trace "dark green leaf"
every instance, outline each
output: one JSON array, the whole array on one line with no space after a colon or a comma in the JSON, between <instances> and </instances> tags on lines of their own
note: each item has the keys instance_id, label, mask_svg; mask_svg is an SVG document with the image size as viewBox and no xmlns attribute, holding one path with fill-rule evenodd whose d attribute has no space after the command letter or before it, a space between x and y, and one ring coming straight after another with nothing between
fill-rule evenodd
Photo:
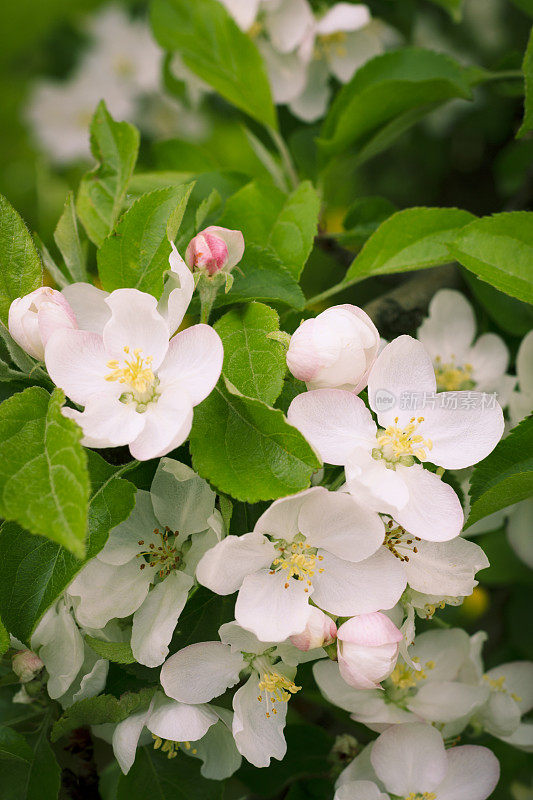
<instances>
[{"instance_id":1,"label":"dark green leaf","mask_svg":"<svg viewBox=\"0 0 533 800\"><path fill-rule=\"evenodd\" d=\"M81 700L68 707L60 718L53 726L51 736L52 743L56 741L63 736L76 728L88 725L120 722L149 704L155 691L153 687L148 687L137 693L126 693L118 699L111 695L105 694Z\"/></svg>"},{"instance_id":2,"label":"dark green leaf","mask_svg":"<svg viewBox=\"0 0 533 800\"><path fill-rule=\"evenodd\" d=\"M188 601L186 606L180 617L172 639L171 652L175 652L191 644L208 641L215 641L219 639L218 631L221 625L234 619L235 598L231 596L222 597L214 594L202 586L198 586Z\"/></svg>"},{"instance_id":3,"label":"dark green leaf","mask_svg":"<svg viewBox=\"0 0 533 800\"><path fill-rule=\"evenodd\" d=\"M504 331L518 337L524 337L533 327L533 307L529 304L520 301L513 297L499 291L487 283L479 279L467 270L463 270L463 276L475 297L495 323Z\"/></svg>"},{"instance_id":4,"label":"dark green leaf","mask_svg":"<svg viewBox=\"0 0 533 800\"><path fill-rule=\"evenodd\" d=\"M4 654L9 649L10 645L10 639L9 634L3 623L0 618L0 656Z\"/></svg>"},{"instance_id":5,"label":"dark green leaf","mask_svg":"<svg viewBox=\"0 0 533 800\"><path fill-rule=\"evenodd\" d=\"M395 205L385 198L379 196L358 198L349 208L343 221L344 232L335 235L335 239L344 246L357 248L361 247L380 225L396 211Z\"/></svg>"},{"instance_id":6,"label":"dark green leaf","mask_svg":"<svg viewBox=\"0 0 533 800\"><path fill-rule=\"evenodd\" d=\"M460 22L462 15L462 8L463 0L431 0L434 4L439 6L447 11L450 15L454 22Z\"/></svg>"},{"instance_id":7,"label":"dark green leaf","mask_svg":"<svg viewBox=\"0 0 533 800\"><path fill-rule=\"evenodd\" d=\"M23 736L15 730L4 725L0 725L0 759L13 759L26 762L31 762L33 755L31 749ZM5 769L5 765L2 767Z\"/></svg>"},{"instance_id":8,"label":"dark green leaf","mask_svg":"<svg viewBox=\"0 0 533 800\"><path fill-rule=\"evenodd\" d=\"M522 124L517 134L518 138L522 137L533 129L533 28L530 35L526 51L524 57L522 68L524 76L525 88L524 115Z\"/></svg>"},{"instance_id":9,"label":"dark green leaf","mask_svg":"<svg viewBox=\"0 0 533 800\"><path fill-rule=\"evenodd\" d=\"M164 753L145 747L138 749L135 762L128 775L119 777L117 800L145 800L150 797L159 800L222 800L224 786L223 782L207 780L200 775L200 766L197 760L180 753L177 758L169 760Z\"/></svg>"},{"instance_id":10,"label":"dark green leaf","mask_svg":"<svg viewBox=\"0 0 533 800\"><path fill-rule=\"evenodd\" d=\"M7 325L9 308L14 299L25 295L39 287L42 282L42 267L40 259L32 239L22 219L5 198L0 194L0 320Z\"/></svg>"},{"instance_id":11,"label":"dark green leaf","mask_svg":"<svg viewBox=\"0 0 533 800\"><path fill-rule=\"evenodd\" d=\"M301 289L296 280L275 255L269 250L250 244L246 248L243 258L233 273L234 281L232 288L228 294L220 292L217 296L216 306L220 306L240 302L246 302L252 300L279 302L299 310L304 309L305 299Z\"/></svg>"},{"instance_id":12,"label":"dark green leaf","mask_svg":"<svg viewBox=\"0 0 533 800\"><path fill-rule=\"evenodd\" d=\"M487 586L515 586L519 584L531 584L533 580L533 572L520 560L511 547L503 529L501 529L478 536L473 540L483 549L491 565L477 574L481 584Z\"/></svg>"},{"instance_id":13,"label":"dark green leaf","mask_svg":"<svg viewBox=\"0 0 533 800\"><path fill-rule=\"evenodd\" d=\"M78 229L75 205L73 193L69 192L65 205L64 210L59 220L54 233L54 239L59 250L64 260L68 274L72 282L83 282L87 280L85 265L85 255L80 241Z\"/></svg>"},{"instance_id":14,"label":"dark green leaf","mask_svg":"<svg viewBox=\"0 0 533 800\"><path fill-rule=\"evenodd\" d=\"M135 662L129 642L109 642L86 635L85 640L94 651L103 658L114 663L125 664L130 664Z\"/></svg>"},{"instance_id":15,"label":"dark green leaf","mask_svg":"<svg viewBox=\"0 0 533 800\"><path fill-rule=\"evenodd\" d=\"M48 728L48 718L45 718L36 734L28 736L28 741L19 733L5 726L0 726L0 761L4 760L0 767L0 797L4 800L57 800L61 779L61 771L47 738Z\"/></svg>"}]
</instances>

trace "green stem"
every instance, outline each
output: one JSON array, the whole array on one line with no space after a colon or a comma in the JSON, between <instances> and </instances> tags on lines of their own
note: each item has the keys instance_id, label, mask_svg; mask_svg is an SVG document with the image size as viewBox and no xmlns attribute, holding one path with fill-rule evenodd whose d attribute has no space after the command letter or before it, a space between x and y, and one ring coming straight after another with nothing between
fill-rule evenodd
<instances>
[{"instance_id":1,"label":"green stem","mask_svg":"<svg viewBox=\"0 0 533 800\"><path fill-rule=\"evenodd\" d=\"M340 474L336 477L328 487L329 491L334 491L340 487L345 481L346 480L344 470L342 470Z\"/></svg>"},{"instance_id":2,"label":"green stem","mask_svg":"<svg viewBox=\"0 0 533 800\"><path fill-rule=\"evenodd\" d=\"M274 128L268 127L268 131L279 153L283 165L290 183L293 189L297 188L299 184L299 178L297 173L289 150L282 136Z\"/></svg>"},{"instance_id":3,"label":"green stem","mask_svg":"<svg viewBox=\"0 0 533 800\"><path fill-rule=\"evenodd\" d=\"M331 296L340 292L341 292L355 283L356 282L345 281L341 281L328 289L308 299L305 306L307 308L311 307L327 299Z\"/></svg>"},{"instance_id":4,"label":"green stem","mask_svg":"<svg viewBox=\"0 0 533 800\"><path fill-rule=\"evenodd\" d=\"M486 72L480 79L478 83L483 83L498 80L523 79L524 76L521 70L502 70L504 71L490 72Z\"/></svg>"}]
</instances>

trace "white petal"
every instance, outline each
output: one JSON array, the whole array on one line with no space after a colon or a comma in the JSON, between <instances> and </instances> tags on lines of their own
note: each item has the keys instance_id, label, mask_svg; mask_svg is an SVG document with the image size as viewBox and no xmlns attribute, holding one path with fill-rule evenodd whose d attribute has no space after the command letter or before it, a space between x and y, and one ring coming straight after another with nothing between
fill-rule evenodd
<instances>
[{"instance_id":1,"label":"white petal","mask_svg":"<svg viewBox=\"0 0 533 800\"><path fill-rule=\"evenodd\" d=\"M383 782L389 792L405 797L412 792L431 792L441 783L447 772L446 752L440 733L434 728L425 724L415 723L392 727L380 735L372 747L371 761L377 775Z\"/></svg>"},{"instance_id":2,"label":"white petal","mask_svg":"<svg viewBox=\"0 0 533 800\"><path fill-rule=\"evenodd\" d=\"M201 773L204 778L221 781L229 777L241 766L242 758L236 747L231 729L233 717L232 711L211 706L212 710L216 712L218 716L225 715L218 722L211 726L202 739L194 744L195 756L203 760L203 764L201 768ZM192 754L188 749L187 753Z\"/></svg>"},{"instance_id":3,"label":"white petal","mask_svg":"<svg viewBox=\"0 0 533 800\"><path fill-rule=\"evenodd\" d=\"M430 303L428 316L418 330L417 336L433 359L440 358L443 363L455 362L461 364L465 358L476 333L476 323L474 313L471 305L461 292L450 289L441 289L433 297ZM454 324L449 324L452 319Z\"/></svg>"},{"instance_id":4,"label":"white petal","mask_svg":"<svg viewBox=\"0 0 533 800\"><path fill-rule=\"evenodd\" d=\"M367 6L362 4L356 4L345 2L339 2L330 8L322 18L317 22L316 29L318 34L325 36L339 32L346 32L355 31L367 25L371 20L370 12Z\"/></svg>"},{"instance_id":5,"label":"white petal","mask_svg":"<svg viewBox=\"0 0 533 800\"><path fill-rule=\"evenodd\" d=\"M398 509L405 507L409 499L409 490L403 478L404 472L397 470L387 469L386 462L382 459L377 460L371 457L371 452L367 449L358 448L352 452L346 465L347 488L357 501L376 511L387 512L395 516Z\"/></svg>"},{"instance_id":6,"label":"white petal","mask_svg":"<svg viewBox=\"0 0 533 800\"><path fill-rule=\"evenodd\" d=\"M282 760L286 752L286 744L283 732L288 704L284 702L277 704L277 713L266 716L267 711L264 700L259 703L258 698L260 694L258 677L254 672L244 686L235 693L233 700L234 715L233 724L233 734L239 752L252 764L257 767L265 767L269 766L271 758Z\"/></svg>"},{"instance_id":7,"label":"white petal","mask_svg":"<svg viewBox=\"0 0 533 800\"><path fill-rule=\"evenodd\" d=\"M160 537L153 533L154 529L159 528L159 523L153 512L150 492L138 489L135 495L135 506L128 519L111 530L107 541L103 548L98 554L98 559L110 565L122 565L134 558L152 544L158 547L161 543ZM139 546L139 540L145 543Z\"/></svg>"},{"instance_id":8,"label":"white petal","mask_svg":"<svg viewBox=\"0 0 533 800\"><path fill-rule=\"evenodd\" d=\"M110 359L117 359L122 362L125 356L124 348L128 346L131 354L138 348L142 358L152 357L151 367L155 370L160 366L167 352L169 335L167 325L157 310L157 302L153 296L135 289L124 288L113 291L106 299L106 303L111 311L111 318L106 324L103 331L103 340Z\"/></svg>"},{"instance_id":9,"label":"white petal","mask_svg":"<svg viewBox=\"0 0 533 800\"><path fill-rule=\"evenodd\" d=\"M527 499L518 504L513 511L509 519L507 526L507 535L510 545L521 560L528 566L533 569L533 499Z\"/></svg>"},{"instance_id":10,"label":"white petal","mask_svg":"<svg viewBox=\"0 0 533 800\"><path fill-rule=\"evenodd\" d=\"M243 31L247 31L251 26L255 20L260 3L260 0L220 0L234 19L237 24Z\"/></svg>"},{"instance_id":11,"label":"white petal","mask_svg":"<svg viewBox=\"0 0 533 800\"><path fill-rule=\"evenodd\" d=\"M332 74L342 83L348 82L359 68L369 60L383 51L383 45L376 33L369 29L349 33L339 48L332 47L327 54Z\"/></svg>"},{"instance_id":12,"label":"white petal","mask_svg":"<svg viewBox=\"0 0 533 800\"><path fill-rule=\"evenodd\" d=\"M338 789L335 794L333 800L389 800L389 796L381 792L375 783L368 781L357 781L345 784Z\"/></svg>"},{"instance_id":13,"label":"white petal","mask_svg":"<svg viewBox=\"0 0 533 800\"><path fill-rule=\"evenodd\" d=\"M146 709L142 711L132 715L121 722L116 726L112 739L113 751L116 758L123 773L127 774L131 768L135 760L136 750L142 731L150 715L150 709Z\"/></svg>"},{"instance_id":14,"label":"white petal","mask_svg":"<svg viewBox=\"0 0 533 800\"><path fill-rule=\"evenodd\" d=\"M520 724L516 730L511 736L501 737L502 740L515 747L526 752L533 752L533 723L524 722Z\"/></svg>"},{"instance_id":15,"label":"white petal","mask_svg":"<svg viewBox=\"0 0 533 800\"><path fill-rule=\"evenodd\" d=\"M163 292L157 306L157 310L167 324L169 336L173 335L180 325L190 303L194 290L194 277L172 242L172 251L169 257L170 270L166 279Z\"/></svg>"},{"instance_id":16,"label":"white petal","mask_svg":"<svg viewBox=\"0 0 533 800\"><path fill-rule=\"evenodd\" d=\"M274 48L282 53L287 53L295 49L300 43L308 28L314 24L314 17L307 0L284 0L276 9L265 16L265 27Z\"/></svg>"},{"instance_id":17,"label":"white petal","mask_svg":"<svg viewBox=\"0 0 533 800\"><path fill-rule=\"evenodd\" d=\"M469 361L473 367L473 377L479 390L489 391L495 389L497 381L505 374L509 361L509 351L502 338L493 333L486 333L479 337L469 353Z\"/></svg>"},{"instance_id":18,"label":"white petal","mask_svg":"<svg viewBox=\"0 0 533 800\"><path fill-rule=\"evenodd\" d=\"M287 416L290 423L300 431L317 451L325 462L338 465L345 465L355 448L370 449L375 443L376 427L368 410L361 399L350 392L334 389L320 389L300 394L291 403Z\"/></svg>"},{"instance_id":19,"label":"white petal","mask_svg":"<svg viewBox=\"0 0 533 800\"><path fill-rule=\"evenodd\" d=\"M446 776L442 783L438 786L437 793L439 800L486 800L498 783L500 772L499 762L492 752L487 748L474 745L466 745L453 748L447 751L447 771Z\"/></svg>"},{"instance_id":20,"label":"white petal","mask_svg":"<svg viewBox=\"0 0 533 800\"><path fill-rule=\"evenodd\" d=\"M64 287L61 292L66 298L74 312L77 324L80 329L102 334L104 326L111 317L111 312L105 301L110 294L88 283L79 282Z\"/></svg>"},{"instance_id":21,"label":"white petal","mask_svg":"<svg viewBox=\"0 0 533 800\"><path fill-rule=\"evenodd\" d=\"M489 562L483 550L477 544L459 537L452 540L447 542L427 542L421 541L416 543L417 553L409 553L409 562L404 562L404 567L408 583L414 590L424 593L431 594L457 596L469 596L477 584L475 576L478 571L489 566Z\"/></svg>"},{"instance_id":22,"label":"white petal","mask_svg":"<svg viewBox=\"0 0 533 800\"><path fill-rule=\"evenodd\" d=\"M324 551L318 551L324 558L318 564L324 571L313 578L314 593L313 602L322 609L336 615L349 616L392 608L398 601L405 588L406 580L401 564L386 548L382 547L375 554L361 562L355 563L344 561Z\"/></svg>"},{"instance_id":23,"label":"white petal","mask_svg":"<svg viewBox=\"0 0 533 800\"><path fill-rule=\"evenodd\" d=\"M488 689L484 686L471 686L458 682L433 681L421 685L416 695L407 702L407 708L421 718L430 722L446 723L471 714L485 703L488 697Z\"/></svg>"},{"instance_id":24,"label":"white petal","mask_svg":"<svg viewBox=\"0 0 533 800\"><path fill-rule=\"evenodd\" d=\"M376 775L370 760L373 743L367 744L363 749L342 772L336 783L337 788L351 782L358 781L367 781L374 782L382 788L383 788Z\"/></svg>"},{"instance_id":25,"label":"white petal","mask_svg":"<svg viewBox=\"0 0 533 800\"><path fill-rule=\"evenodd\" d=\"M261 534L252 532L239 536L228 536L205 554L199 563L196 572L197 579L200 583L218 594L231 594L240 588L246 576L271 564L277 552L271 543Z\"/></svg>"},{"instance_id":26,"label":"white petal","mask_svg":"<svg viewBox=\"0 0 533 800\"><path fill-rule=\"evenodd\" d=\"M39 656L43 662L49 675L47 686L48 694L52 699L56 699L65 693L75 679L83 663L84 657L84 646L80 633L71 614L62 602L59 607L58 613L51 617L51 624L48 628L43 645L39 648ZM31 646L36 647L38 642L38 636L36 643L34 635Z\"/></svg>"},{"instance_id":27,"label":"white petal","mask_svg":"<svg viewBox=\"0 0 533 800\"><path fill-rule=\"evenodd\" d=\"M117 384L104 380L110 371L106 364L109 358L105 350L101 335L80 330L62 329L56 331L48 341L45 354L45 361L48 372L53 382L65 391L65 394L75 402L84 405L91 395L98 394L109 396L121 394Z\"/></svg>"},{"instance_id":28,"label":"white petal","mask_svg":"<svg viewBox=\"0 0 533 800\"><path fill-rule=\"evenodd\" d=\"M275 539L284 539L290 542L300 531L299 522L300 512L304 504L317 495L321 494L322 490L318 486L274 501L259 518L254 528L254 532L269 536Z\"/></svg>"},{"instance_id":29,"label":"white petal","mask_svg":"<svg viewBox=\"0 0 533 800\"><path fill-rule=\"evenodd\" d=\"M318 120L325 114L331 94L331 88L329 84L329 71L325 60L319 60L309 63L307 74L307 81L303 90L300 94L290 101L289 106L292 113L300 119L310 123ZM310 37L311 53L314 45L314 37Z\"/></svg>"},{"instance_id":30,"label":"white petal","mask_svg":"<svg viewBox=\"0 0 533 800\"><path fill-rule=\"evenodd\" d=\"M308 601L313 588L306 585L306 581L291 579L287 580L284 570L271 575L269 570L262 570L245 578L239 593L235 609L235 616L239 625L251 631L262 641L283 641L293 634L300 633L305 627L308 615Z\"/></svg>"},{"instance_id":31,"label":"white petal","mask_svg":"<svg viewBox=\"0 0 533 800\"><path fill-rule=\"evenodd\" d=\"M243 652L259 654L263 653L270 646L275 646L277 642L267 642L261 641L250 631L244 629L235 622L223 623L219 629L219 636L222 642L229 645L234 653L239 653Z\"/></svg>"},{"instance_id":32,"label":"white petal","mask_svg":"<svg viewBox=\"0 0 533 800\"><path fill-rule=\"evenodd\" d=\"M533 708L533 661L517 661L503 664L488 671L486 674L489 680L496 680L504 678L503 686L509 695L516 695L516 702L520 709L522 714L526 713Z\"/></svg>"},{"instance_id":33,"label":"white petal","mask_svg":"<svg viewBox=\"0 0 533 800\"><path fill-rule=\"evenodd\" d=\"M504 692L498 691L490 691L490 695L485 705L476 713L476 722L487 732L494 736L503 737L512 735L518 729L521 719L520 709L511 696ZM486 690L489 691L488 685L485 685Z\"/></svg>"},{"instance_id":34,"label":"white petal","mask_svg":"<svg viewBox=\"0 0 533 800\"><path fill-rule=\"evenodd\" d=\"M202 738L210 727L218 721L218 717L205 705L186 705L173 700L157 696L153 710L146 724L150 731L163 739L179 742L188 741L195 741Z\"/></svg>"},{"instance_id":35,"label":"white petal","mask_svg":"<svg viewBox=\"0 0 533 800\"><path fill-rule=\"evenodd\" d=\"M318 491L306 498L299 516L300 531L311 546L322 548L343 560L356 562L361 561L375 553L382 543L384 536L383 522L377 514L360 505L348 494L330 492L324 488L318 487Z\"/></svg>"},{"instance_id":36,"label":"white petal","mask_svg":"<svg viewBox=\"0 0 533 800\"><path fill-rule=\"evenodd\" d=\"M160 461L151 485L150 496L156 516L166 525L183 536L204 531L209 527L209 519L213 513L216 495L206 481L201 478L188 466L170 458L164 458Z\"/></svg>"},{"instance_id":37,"label":"white petal","mask_svg":"<svg viewBox=\"0 0 533 800\"><path fill-rule=\"evenodd\" d=\"M408 467L399 466L396 471L407 486L409 493L409 501L394 513L395 520L410 533L423 539L435 542L442 541L447 541L458 536L463 525L464 517L463 510L459 499L452 487L443 481L435 474L419 465Z\"/></svg>"},{"instance_id":38,"label":"white petal","mask_svg":"<svg viewBox=\"0 0 533 800\"><path fill-rule=\"evenodd\" d=\"M177 334L170 342L167 355L157 374L162 382L174 384L185 390L190 397L194 406L198 404L210 394L217 382L221 372L223 359L223 347L219 336L214 329L207 325L199 324L186 329Z\"/></svg>"},{"instance_id":39,"label":"white petal","mask_svg":"<svg viewBox=\"0 0 533 800\"><path fill-rule=\"evenodd\" d=\"M260 39L257 43L266 67L274 101L277 104L285 104L294 100L303 92L307 78L307 64L295 53L282 53L275 50L267 40Z\"/></svg>"},{"instance_id":40,"label":"white petal","mask_svg":"<svg viewBox=\"0 0 533 800\"><path fill-rule=\"evenodd\" d=\"M457 628L446 630L428 631L416 636L415 643L410 651L411 657L416 658L426 673L428 681L451 681L457 678L460 669L469 656L470 648L470 640L465 631Z\"/></svg>"},{"instance_id":41,"label":"white petal","mask_svg":"<svg viewBox=\"0 0 533 800\"><path fill-rule=\"evenodd\" d=\"M523 338L518 351L516 361L516 370L521 391L529 394L533 394L533 329Z\"/></svg>"},{"instance_id":42,"label":"white petal","mask_svg":"<svg viewBox=\"0 0 533 800\"><path fill-rule=\"evenodd\" d=\"M80 412L66 407L62 413L77 422L83 430L84 438L82 442L85 446L98 447L118 446L128 444L137 438L144 429L147 416L137 413L135 403L121 403L117 395L101 394L94 394L86 400L84 412Z\"/></svg>"},{"instance_id":43,"label":"white petal","mask_svg":"<svg viewBox=\"0 0 533 800\"><path fill-rule=\"evenodd\" d=\"M513 391L509 400L509 408L512 425L515 426L523 419L529 415L533 410L533 393L528 393L520 391Z\"/></svg>"},{"instance_id":44,"label":"white petal","mask_svg":"<svg viewBox=\"0 0 533 800\"><path fill-rule=\"evenodd\" d=\"M357 689L379 689L381 681L385 680L394 669L398 655L399 647L397 643L384 644L372 647L342 641L338 646L338 660L340 672L344 680L351 686Z\"/></svg>"},{"instance_id":45,"label":"white petal","mask_svg":"<svg viewBox=\"0 0 533 800\"><path fill-rule=\"evenodd\" d=\"M75 606L75 614L80 625L102 629L111 619L129 616L141 605L147 594L152 574L148 568L141 570L137 558L121 566L111 566L95 558L88 563L69 586L68 591L70 595L80 599Z\"/></svg>"},{"instance_id":46,"label":"white petal","mask_svg":"<svg viewBox=\"0 0 533 800\"><path fill-rule=\"evenodd\" d=\"M412 411L402 408L402 396L414 393L434 393L436 389L435 373L431 359L421 343L409 336L403 335L394 340L384 348L378 357L370 373L368 384L368 395L371 408L377 413L380 424L385 426L394 424L397 417L399 427L405 427L412 415Z\"/></svg>"},{"instance_id":47,"label":"white petal","mask_svg":"<svg viewBox=\"0 0 533 800\"><path fill-rule=\"evenodd\" d=\"M246 665L240 653L233 653L228 645L221 642L203 642L190 645L177 652L166 661L161 670L161 683L168 696L183 703L196 704L207 702L220 695L239 682L239 673Z\"/></svg>"},{"instance_id":48,"label":"white petal","mask_svg":"<svg viewBox=\"0 0 533 800\"><path fill-rule=\"evenodd\" d=\"M149 667L155 667L163 663L169 651L168 647L180 615L187 601L188 593L193 584L193 579L181 571L173 572L152 588L144 601L134 614L133 619L131 642L132 651L135 658L138 662Z\"/></svg>"},{"instance_id":49,"label":"white petal","mask_svg":"<svg viewBox=\"0 0 533 800\"><path fill-rule=\"evenodd\" d=\"M161 394L157 401L149 403L144 413L137 415L143 418L144 425L140 433L129 443L131 455L141 461L160 457L168 453L184 442L188 435L192 426L193 412L191 401L188 392L179 386L166 386L163 381L160 388Z\"/></svg>"}]
</instances>

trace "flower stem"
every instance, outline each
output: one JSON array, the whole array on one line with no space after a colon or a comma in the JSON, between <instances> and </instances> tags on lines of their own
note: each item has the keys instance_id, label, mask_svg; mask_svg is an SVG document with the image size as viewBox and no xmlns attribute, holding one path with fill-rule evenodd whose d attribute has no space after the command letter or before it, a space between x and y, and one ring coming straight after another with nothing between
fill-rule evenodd
<instances>
[{"instance_id":1,"label":"flower stem","mask_svg":"<svg viewBox=\"0 0 533 800\"><path fill-rule=\"evenodd\" d=\"M279 153L283 165L290 183L293 189L297 188L300 182L289 150L285 141L278 131L268 126L268 131Z\"/></svg>"}]
</instances>

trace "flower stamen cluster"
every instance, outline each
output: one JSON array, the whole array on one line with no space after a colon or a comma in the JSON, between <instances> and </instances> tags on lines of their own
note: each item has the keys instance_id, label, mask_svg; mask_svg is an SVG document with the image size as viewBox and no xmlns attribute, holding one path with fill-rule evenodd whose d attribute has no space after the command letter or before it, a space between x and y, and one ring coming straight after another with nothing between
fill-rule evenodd
<instances>
[{"instance_id":1,"label":"flower stamen cluster","mask_svg":"<svg viewBox=\"0 0 533 800\"><path fill-rule=\"evenodd\" d=\"M461 365L456 364L455 360L455 356L451 355L451 362L443 363L440 356L435 357L435 375L437 383L437 389L440 391L448 391L467 390L475 388L475 383L473 379L473 365L469 363Z\"/></svg>"},{"instance_id":2,"label":"flower stamen cluster","mask_svg":"<svg viewBox=\"0 0 533 800\"><path fill-rule=\"evenodd\" d=\"M397 558L403 562L409 562L409 556L404 553L400 552L400 548L407 550L415 554L419 553L415 542L421 542L421 537L413 536L406 531L402 526L398 525L394 526L393 520L389 520L386 524L386 531L383 545Z\"/></svg>"},{"instance_id":3,"label":"flower stamen cluster","mask_svg":"<svg viewBox=\"0 0 533 800\"><path fill-rule=\"evenodd\" d=\"M427 457L426 450L430 451L434 445L430 439L424 439L422 435L416 432L419 425L424 421L424 417L412 417L408 425L404 428L398 427L399 417L394 417L395 424L383 429L379 429L376 435L378 446L372 450L372 457L377 460L384 459L386 463L386 468L395 469L398 464L405 466L413 466L415 457L423 462Z\"/></svg>"},{"instance_id":4,"label":"flower stamen cluster","mask_svg":"<svg viewBox=\"0 0 533 800\"><path fill-rule=\"evenodd\" d=\"M180 742L166 739L163 739L155 734L151 734L154 740L153 746L155 750L161 749L161 752L167 753L167 759L174 759L178 754L181 745L187 751L194 755L198 752L196 748L191 748L191 745L189 741Z\"/></svg>"},{"instance_id":5,"label":"flower stamen cluster","mask_svg":"<svg viewBox=\"0 0 533 800\"><path fill-rule=\"evenodd\" d=\"M507 678L503 675L496 679L490 677L488 674L483 675L483 679L489 686L491 690L509 695L515 702L520 703L523 699L514 692L509 692L504 685Z\"/></svg>"},{"instance_id":6,"label":"flower stamen cluster","mask_svg":"<svg viewBox=\"0 0 533 800\"><path fill-rule=\"evenodd\" d=\"M404 664L397 664L390 676L390 679L396 689L407 689L414 688L419 681L426 680L428 676L426 670L431 670L435 668L435 662L430 660L425 663L423 669L415 670ZM414 656L413 662L418 665L418 659Z\"/></svg>"},{"instance_id":7,"label":"flower stamen cluster","mask_svg":"<svg viewBox=\"0 0 533 800\"><path fill-rule=\"evenodd\" d=\"M272 562L270 574L274 574L278 571L285 570L287 574L287 581L284 588L289 588L289 579L293 577L299 580L306 581L308 587L312 586L312 579L316 571L316 561L323 561L323 556L317 556L315 548L311 548L309 544L302 540L295 540L290 543L285 540L276 540L274 544L281 555ZM325 570L319 567L318 572L321 573ZM307 587L304 591L308 592Z\"/></svg>"},{"instance_id":8,"label":"flower stamen cluster","mask_svg":"<svg viewBox=\"0 0 533 800\"><path fill-rule=\"evenodd\" d=\"M292 695L300 691L302 687L298 686L291 680L287 677L275 671L263 673L259 685L261 693L257 698L259 702L263 702L263 694L265 695L266 705L266 717L269 718L271 713L277 715L277 710L273 705L276 701L280 703L289 701Z\"/></svg>"},{"instance_id":9,"label":"flower stamen cluster","mask_svg":"<svg viewBox=\"0 0 533 800\"><path fill-rule=\"evenodd\" d=\"M147 550L141 550L136 557L144 557L145 559L140 565L140 570L144 570L148 566L153 568L157 568L158 575L162 579L169 575L174 570L179 569L181 558L181 551L175 547L175 538L179 532L172 532L170 528L166 527L164 532L155 527L153 534L161 538L161 545L157 546L153 543L149 543ZM145 544L144 540L139 540L138 545L142 548ZM173 543L169 543L169 534L174 536Z\"/></svg>"}]
</instances>

